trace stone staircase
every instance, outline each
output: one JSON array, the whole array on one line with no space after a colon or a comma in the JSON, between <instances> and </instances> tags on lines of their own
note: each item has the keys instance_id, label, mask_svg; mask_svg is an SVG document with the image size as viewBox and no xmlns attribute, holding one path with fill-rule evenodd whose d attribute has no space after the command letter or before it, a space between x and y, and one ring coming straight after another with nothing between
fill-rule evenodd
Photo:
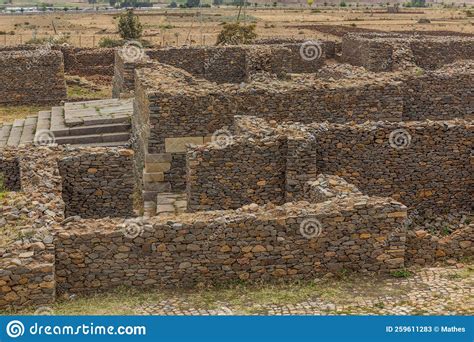
<instances>
[{"instance_id":1,"label":"stone staircase","mask_svg":"<svg viewBox=\"0 0 474 342\"><path fill-rule=\"evenodd\" d=\"M183 193L176 193L172 192L170 180L165 179L165 173L170 172L173 157L171 153L163 153L149 154L147 153L145 157L143 175L142 174L143 186L144 214L148 216L152 216L164 214L177 214L186 211L186 195Z\"/></svg>"},{"instance_id":2,"label":"stone staircase","mask_svg":"<svg viewBox=\"0 0 474 342\"><path fill-rule=\"evenodd\" d=\"M36 116L30 116L25 119L18 119L11 123L0 125L0 147L10 146L14 147L33 142L40 145L54 143L61 145L66 144L82 146L121 146L129 144L131 123L130 118L133 112L133 99L108 99L101 100L67 103L63 106L52 107L51 111L40 111Z\"/></svg>"}]
</instances>

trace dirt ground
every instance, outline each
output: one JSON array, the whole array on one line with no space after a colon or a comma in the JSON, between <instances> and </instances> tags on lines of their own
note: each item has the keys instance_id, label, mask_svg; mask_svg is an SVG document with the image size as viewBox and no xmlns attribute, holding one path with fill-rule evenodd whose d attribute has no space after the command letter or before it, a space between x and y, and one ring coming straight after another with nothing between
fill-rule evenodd
<instances>
[{"instance_id":1,"label":"dirt ground","mask_svg":"<svg viewBox=\"0 0 474 342\"><path fill-rule=\"evenodd\" d=\"M332 26L343 26L342 31L364 29L386 31L451 31L466 34L474 34L474 18L468 16L465 8L441 8L401 9L407 13L389 14L382 8L359 6L361 7L343 8L296 9L287 8L246 8L241 17L256 24L258 37L263 38L274 37L327 38L339 38L341 29L333 29ZM69 43L76 46L97 46L100 38L117 36L116 29L117 13L58 13L14 15L0 15L0 33L7 33L0 35L0 45L13 45L28 42L33 36L42 37L54 34L54 27L58 34L67 34L71 36ZM187 44L210 45L215 43L216 37L224 22L235 21L238 11L235 7L222 8L186 9L165 9L137 12L144 27L144 38L157 45L178 45ZM420 18L430 19L430 24L418 24Z\"/></svg>"}]
</instances>

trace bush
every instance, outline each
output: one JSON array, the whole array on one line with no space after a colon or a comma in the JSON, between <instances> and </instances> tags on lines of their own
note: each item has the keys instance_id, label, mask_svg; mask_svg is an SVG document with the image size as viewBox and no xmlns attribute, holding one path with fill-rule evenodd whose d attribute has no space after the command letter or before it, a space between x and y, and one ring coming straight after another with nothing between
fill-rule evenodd
<instances>
[{"instance_id":1,"label":"bush","mask_svg":"<svg viewBox=\"0 0 474 342\"><path fill-rule=\"evenodd\" d=\"M111 38L109 37L102 37L98 43L98 46L102 48L110 48L122 46L124 44L124 40Z\"/></svg>"},{"instance_id":2,"label":"bush","mask_svg":"<svg viewBox=\"0 0 474 342\"><path fill-rule=\"evenodd\" d=\"M67 43L69 41L70 35L60 35L58 36L53 36L40 38L36 37L32 38L29 40L25 42L25 44L36 45L50 44L53 45L59 45Z\"/></svg>"},{"instance_id":3,"label":"bush","mask_svg":"<svg viewBox=\"0 0 474 342\"><path fill-rule=\"evenodd\" d=\"M200 3L200 0L187 0L186 3L186 7L190 8L195 7L199 7Z\"/></svg>"},{"instance_id":4,"label":"bush","mask_svg":"<svg viewBox=\"0 0 474 342\"><path fill-rule=\"evenodd\" d=\"M143 28L139 20L138 16L135 15L132 9L128 9L125 13L120 15L119 19L118 28L119 33L122 39L129 40L134 40L139 39L142 35Z\"/></svg>"},{"instance_id":5,"label":"bush","mask_svg":"<svg viewBox=\"0 0 474 342\"><path fill-rule=\"evenodd\" d=\"M224 24L222 29L217 38L216 45L224 45L228 44L232 45L243 44L250 44L256 39L257 35L255 32L255 24L246 25L242 25L238 23L228 23Z\"/></svg>"},{"instance_id":6,"label":"bush","mask_svg":"<svg viewBox=\"0 0 474 342\"><path fill-rule=\"evenodd\" d=\"M177 3L174 1L172 1L168 7L172 8L176 8L177 7Z\"/></svg>"}]
</instances>

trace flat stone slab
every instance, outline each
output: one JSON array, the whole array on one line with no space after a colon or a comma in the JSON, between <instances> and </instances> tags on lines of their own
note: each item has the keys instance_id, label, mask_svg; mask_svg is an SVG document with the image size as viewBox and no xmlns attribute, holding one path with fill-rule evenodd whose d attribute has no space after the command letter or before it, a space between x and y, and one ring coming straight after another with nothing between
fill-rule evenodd
<instances>
[{"instance_id":1,"label":"flat stone slab","mask_svg":"<svg viewBox=\"0 0 474 342\"><path fill-rule=\"evenodd\" d=\"M118 123L127 123L133 112L133 99L108 99L104 100L85 101L70 103L65 103L64 108L64 122L67 127L96 125Z\"/></svg>"},{"instance_id":2,"label":"flat stone slab","mask_svg":"<svg viewBox=\"0 0 474 342\"><path fill-rule=\"evenodd\" d=\"M159 193L156 200L157 205L156 206L156 214L157 216L165 214L174 214L176 215L185 212L187 208L186 194L182 193Z\"/></svg>"}]
</instances>

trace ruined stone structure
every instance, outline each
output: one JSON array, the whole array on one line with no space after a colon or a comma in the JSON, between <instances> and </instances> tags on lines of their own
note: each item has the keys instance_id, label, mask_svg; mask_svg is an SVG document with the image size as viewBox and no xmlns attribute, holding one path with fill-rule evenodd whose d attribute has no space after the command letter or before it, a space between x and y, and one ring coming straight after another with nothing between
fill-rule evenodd
<instances>
[{"instance_id":1,"label":"ruined stone structure","mask_svg":"<svg viewBox=\"0 0 474 342\"><path fill-rule=\"evenodd\" d=\"M117 50L115 54L115 66L113 86L113 96L118 97L123 93L127 93L134 89L134 70L157 62L173 66L186 71L195 76L217 83L239 83L249 81L256 73L267 72L281 75L288 73L312 73L319 69L326 58L334 58L335 54L334 42L324 41L310 41L305 44L298 42L279 44L264 44L245 46L199 47L189 47L156 49L146 50L140 58L128 56L127 51Z\"/></svg>"},{"instance_id":2,"label":"ruined stone structure","mask_svg":"<svg viewBox=\"0 0 474 342\"><path fill-rule=\"evenodd\" d=\"M348 63L359 66L363 66L367 69L375 72L401 70L408 67L419 67L425 69L436 69L446 64L450 64L456 61L461 60L471 59L474 54L474 39L471 37L444 37L378 33L349 33L343 37L342 46L342 61Z\"/></svg>"},{"instance_id":3,"label":"ruined stone structure","mask_svg":"<svg viewBox=\"0 0 474 342\"><path fill-rule=\"evenodd\" d=\"M65 213L66 217L79 215L84 218L98 218L107 216L120 217L129 217L134 215L133 208L133 196L135 181L133 177L133 151L92 151L78 152L59 161L59 169L62 179L62 196L65 203Z\"/></svg>"},{"instance_id":4,"label":"ruined stone structure","mask_svg":"<svg viewBox=\"0 0 474 342\"><path fill-rule=\"evenodd\" d=\"M79 48L66 45L54 45L50 44L40 45L27 45L11 46L0 46L0 52L13 51L23 51L33 53L36 51L43 53L53 50L61 53L64 61L64 72L69 75L88 76L94 75L111 76L114 74L114 53L115 49L111 48Z\"/></svg>"},{"instance_id":5,"label":"ruined stone structure","mask_svg":"<svg viewBox=\"0 0 474 342\"><path fill-rule=\"evenodd\" d=\"M389 122L419 120L446 120L458 118L472 118L473 108L470 98L471 89L470 80L473 75L472 61L448 66L444 69L429 71L419 76L409 73L380 77L362 72L345 76L345 68L322 70L320 78L313 75L305 76L296 76L290 81L274 80L266 78L243 85L223 84L219 85L196 78L175 68L160 64L136 71L135 110L132 135L136 137L135 142L137 176L143 173L160 173L150 177L140 185L144 189L143 196L146 201L153 200L159 192L183 192L185 187L185 152L187 143L202 144L210 141L213 134L226 127L233 127L234 115L252 115L278 121L296 121L306 123L327 121L331 123L345 123L383 120ZM150 165L147 170L146 155L150 163L154 159L162 163L154 168ZM324 73L330 73L330 77L324 77ZM331 78L339 74L337 81Z\"/></svg>"},{"instance_id":6,"label":"ruined stone structure","mask_svg":"<svg viewBox=\"0 0 474 342\"><path fill-rule=\"evenodd\" d=\"M398 36L373 37L347 36L342 44L343 53L360 46L350 65L326 61L337 56L337 44L324 42L319 58L308 62L300 52L309 44L299 41L269 41L249 46L168 48L146 51L142 58L131 61L123 50L115 52L113 100L70 103L0 128L0 169L8 192L1 207L0 228L12 230L8 243L0 248L0 309L50 303L64 293L89 293L121 286L174 288L233 282L308 280L338 271L389 273L413 265L428 265L436 262L474 256L474 223L458 217L470 212L474 182L472 168L473 128L472 78L474 68L468 54L472 46L471 38L449 38L458 49L456 54L447 48L447 37L412 38L403 44ZM432 227L433 220L444 220L447 214L458 222L448 230ZM437 51L428 62L412 40ZM38 139L44 129L58 146ZM105 72L99 63L97 72Z\"/></svg>"},{"instance_id":7,"label":"ruined stone structure","mask_svg":"<svg viewBox=\"0 0 474 342\"><path fill-rule=\"evenodd\" d=\"M239 120L251 120L244 124L246 134L253 129L252 139L235 137L229 143L198 146L187 153L187 180L188 210L235 209L245 204L273 202L279 204L291 201L293 196L285 199L285 184L297 184L298 179L305 181L314 178L315 174L324 173L341 176L367 194L389 196L398 200L421 213L427 209L434 212L470 210L470 190L474 189L474 182L470 163L474 129L472 123L464 120L452 121L393 123L375 122L361 125L339 124L318 124L269 127L263 120L244 117ZM399 147L391 136L392 132L401 132L403 140ZM289 166L294 172L287 174ZM291 146L285 141L294 141Z\"/></svg>"},{"instance_id":8,"label":"ruined stone structure","mask_svg":"<svg viewBox=\"0 0 474 342\"><path fill-rule=\"evenodd\" d=\"M57 104L66 99L66 86L64 76L64 64L61 52L49 50L45 51L39 50L32 50L30 51L10 51L0 52L0 104Z\"/></svg>"}]
</instances>

